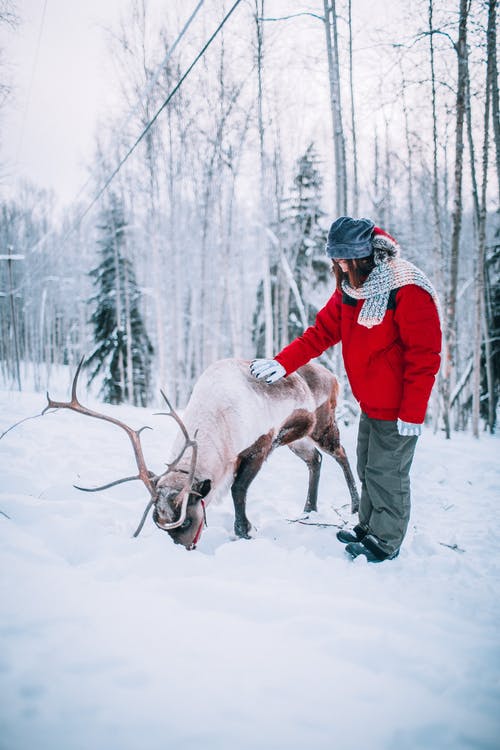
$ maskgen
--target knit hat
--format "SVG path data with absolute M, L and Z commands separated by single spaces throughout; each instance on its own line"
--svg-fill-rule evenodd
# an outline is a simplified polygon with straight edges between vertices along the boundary
M 365 218 L 355 219 L 348 217 L 340 217 L 331 225 L 326 246 L 326 252 L 329 257 L 333 259 L 356 259 L 366 257 L 371 255 L 373 249 L 371 240 L 373 230 L 375 226 L 373 221 Z
M 372 241 L 372 247 L 375 265 L 378 265 L 400 255 L 400 248 L 397 240 L 384 230 L 376 226 L 373 228 Z

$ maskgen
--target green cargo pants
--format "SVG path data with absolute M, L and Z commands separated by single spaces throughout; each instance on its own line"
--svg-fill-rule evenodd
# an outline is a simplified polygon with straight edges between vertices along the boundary
M 404 538 L 410 518 L 410 485 L 409 474 L 418 438 L 414 436 L 404 437 L 398 433 L 397 422 L 373 419 L 362 412 L 359 427 L 357 449 L 357 468 L 362 487 L 359 511 L 359 523 L 378 539 L 383 550 L 390 554 L 399 548 Z

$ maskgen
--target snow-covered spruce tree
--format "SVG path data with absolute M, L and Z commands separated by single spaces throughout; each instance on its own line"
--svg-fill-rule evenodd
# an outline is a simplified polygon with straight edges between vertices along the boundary
M 125 257 L 126 239 L 126 225 L 122 202 L 112 193 L 108 206 L 101 215 L 99 246 L 100 264 L 90 272 L 96 292 L 90 301 L 96 307 L 91 317 L 96 347 L 85 363 L 91 368 L 89 385 L 99 373 L 104 375 L 101 394 L 107 403 L 118 404 L 127 401 L 139 406 L 146 406 L 150 393 L 150 365 L 153 352 L 153 347 L 147 334 L 140 310 L 140 292 L 131 261 Z
M 281 228 L 282 246 L 295 280 L 304 311 L 299 310 L 300 302 L 292 289 L 289 295 L 288 328 L 288 339 L 293 339 L 303 331 L 304 323 L 312 324 L 318 311 L 326 301 L 326 285 L 329 279 L 330 264 L 325 254 L 326 233 L 319 223 L 326 213 L 321 209 L 323 180 L 320 173 L 318 159 L 312 142 L 297 163 L 297 173 L 294 179 L 290 198 L 283 209 L 284 221 Z M 305 312 L 305 321 L 301 320 Z
M 272 228 L 279 248 L 269 268 L 271 282 L 273 317 L 275 324 L 275 340 L 279 349 L 298 335 L 309 325 L 313 323 L 318 310 L 324 305 L 328 291 L 330 264 L 325 255 L 326 232 L 319 223 L 325 214 L 321 208 L 323 182 L 319 168 L 318 159 L 312 142 L 304 153 L 297 161 L 297 170 L 288 198 L 282 202 L 279 221 Z M 253 333 L 257 356 L 264 356 L 263 283 L 257 289 L 257 304 L 253 322 Z

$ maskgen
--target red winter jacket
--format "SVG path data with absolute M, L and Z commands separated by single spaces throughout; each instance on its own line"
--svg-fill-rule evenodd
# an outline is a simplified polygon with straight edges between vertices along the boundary
M 382 322 L 370 328 L 357 324 L 357 318 L 364 300 L 357 300 L 337 290 L 316 317 L 316 322 L 275 357 L 289 374 L 340 341 L 346 370 L 353 393 L 367 417 L 385 420 L 401 420 L 413 423 L 423 423 L 429 398 L 440 363 L 441 331 L 437 308 L 429 293 L 417 285 L 407 285 L 391 291 L 388 307 Z

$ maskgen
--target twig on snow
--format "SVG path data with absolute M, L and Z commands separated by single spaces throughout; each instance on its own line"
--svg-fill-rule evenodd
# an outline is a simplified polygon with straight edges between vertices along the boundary
M 343 517 L 341 513 L 340 513 L 338 509 L 332 506 L 333 511 L 337 514 L 342 521 L 344 526 L 348 523 L 347 522 Z M 344 504 L 341 508 L 342 509 L 349 507 L 348 504 Z
M 451 549 L 452 550 L 462 553 L 466 552 L 465 551 L 465 550 L 461 548 L 456 544 L 452 544 L 452 545 L 440 542 L 439 543 L 440 545 Z
M 1 515 L 10 520 L 11 520 L 10 516 L 4 512 L 0 510 L 0 515 Z
M 323 528 L 329 527 L 333 527 L 341 529 L 344 528 L 345 524 L 341 525 L 332 523 L 308 521 L 308 515 L 304 518 L 290 519 L 285 519 L 290 523 L 298 523 L 302 525 L 315 526 Z

